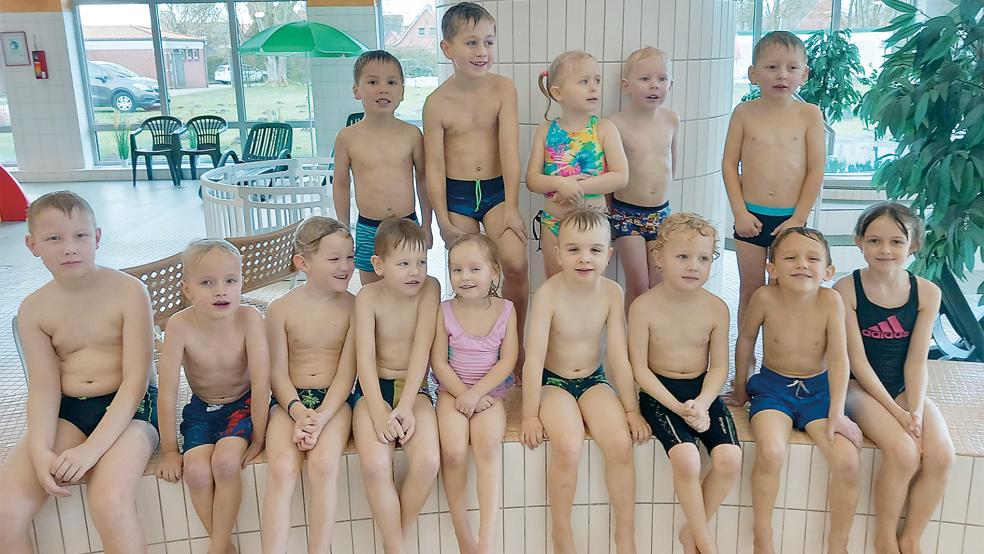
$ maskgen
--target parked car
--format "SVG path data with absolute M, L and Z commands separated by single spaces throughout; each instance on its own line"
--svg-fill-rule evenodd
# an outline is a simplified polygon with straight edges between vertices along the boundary
M 116 63 L 99 61 L 89 61 L 87 65 L 89 76 L 89 86 L 93 107 L 111 107 L 121 112 L 132 112 L 139 108 L 146 110 L 160 108 L 160 97 L 157 80 L 141 76 L 129 69 Z
M 242 76 L 245 83 L 256 83 L 264 81 L 266 77 L 266 71 L 247 64 L 242 64 Z M 230 84 L 232 81 L 231 65 L 227 64 L 222 64 L 215 69 L 214 76 L 214 80 L 222 84 Z

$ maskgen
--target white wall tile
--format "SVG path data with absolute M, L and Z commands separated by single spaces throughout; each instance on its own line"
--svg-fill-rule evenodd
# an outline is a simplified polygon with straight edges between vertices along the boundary
M 925 552 L 938 552 L 937 546 L 940 530 L 940 523 L 936 521 L 931 521 L 928 526 L 920 542 L 920 548 Z M 945 554 L 941 552 L 938 554 Z
M 957 456 L 950 472 L 942 503 L 942 521 L 954 523 L 962 523 L 966 522 L 969 493 L 971 489 L 974 459 L 968 456 Z
M 589 537 L 587 542 L 589 554 L 609 554 L 609 547 L 611 543 L 610 535 L 614 530 L 614 515 L 610 513 L 610 506 L 607 504 L 593 504 L 588 507 L 588 533 Z
M 90 551 L 81 491 L 81 486 L 66 486 L 72 496 L 56 498 L 57 512 L 63 537 L 66 554 L 80 554 Z
M 525 479 L 524 483 L 525 493 L 525 506 L 541 506 L 546 505 L 546 448 L 543 446 L 532 450 L 524 449 L 525 463 Z
M 238 534 L 239 546 L 239 554 L 262 554 L 260 532 L 247 532 Z
M 183 540 L 189 538 L 188 521 L 186 512 L 183 482 L 171 483 L 159 479 L 158 484 L 161 502 L 164 536 L 168 541 Z M 189 499 L 187 508 L 193 510 Z
M 859 490 L 858 513 L 865 514 L 873 513 L 873 510 L 869 511 L 868 507 L 871 500 L 871 490 L 873 482 L 874 467 L 874 449 L 866 448 L 862 448 L 860 454 L 859 475 L 860 479 L 859 484 Z
M 190 545 L 189 540 L 183 540 L 179 541 L 170 542 L 166 543 L 166 548 L 167 554 L 191 554 Z
M 525 530 L 525 552 L 530 553 L 541 553 L 547 551 L 547 546 L 550 542 L 547 532 L 547 515 L 546 508 L 540 507 L 527 507 L 524 514 Z
M 967 511 L 967 518 L 966 522 L 973 525 L 984 526 L 984 458 L 975 458 L 974 464 Z M 952 474 L 950 479 L 953 479 Z
M 982 543 L 984 545 L 984 527 L 967 525 L 965 528 L 964 541 L 962 553 L 965 554 L 976 554 L 980 551 Z
M 803 554 L 805 543 L 805 539 L 807 512 L 803 510 L 798 510 L 786 509 L 784 512 L 781 543 L 783 554 Z
M 38 543 L 39 554 L 61 554 L 65 553 L 63 540 L 56 501 L 53 497 L 49 497 L 45 502 L 34 519 L 34 525 Z

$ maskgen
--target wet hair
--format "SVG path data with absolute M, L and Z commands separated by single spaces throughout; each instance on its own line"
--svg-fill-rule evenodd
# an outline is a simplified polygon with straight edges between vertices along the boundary
M 183 278 L 187 279 L 188 275 L 200 262 L 205 255 L 214 250 L 218 250 L 223 251 L 235 258 L 240 267 L 242 266 L 242 256 L 240 252 L 234 245 L 223 239 L 200 239 L 190 243 L 181 254 L 181 258 Z
M 81 196 L 73 192 L 65 190 L 45 194 L 30 204 L 27 215 L 28 229 L 30 233 L 33 229 L 33 221 L 46 209 L 56 209 L 71 219 L 73 211 L 77 209 L 80 213 L 88 216 L 95 228 L 96 224 L 96 219 L 93 211 L 89 203 Z
M 873 221 L 880 217 L 885 216 L 891 218 L 910 241 L 912 250 L 916 251 L 921 247 L 924 239 L 924 222 L 911 209 L 897 202 L 886 201 L 869 206 L 860 216 L 854 228 L 854 236 L 859 239 L 863 238 L 867 229 Z
M 400 61 L 392 54 L 384 50 L 373 50 L 362 53 L 355 62 L 353 70 L 354 82 L 358 83 L 362 73 L 367 65 L 372 62 L 381 63 L 394 63 L 398 70 L 401 82 L 405 81 L 403 70 Z
M 752 53 L 752 65 L 755 65 L 758 59 L 767 48 L 777 46 L 781 46 L 796 50 L 806 58 L 805 44 L 801 39 L 791 32 L 785 31 L 771 31 L 760 38 L 760 40 L 756 43 Z
M 694 234 L 711 238 L 713 245 L 713 255 L 715 259 L 720 256 L 717 246 L 717 231 L 711 222 L 697 214 L 693 213 L 682 212 L 669 215 L 659 226 L 659 230 L 652 251 L 660 251 L 674 237 L 684 233 Z
M 301 222 L 295 231 L 292 242 L 294 253 L 299 255 L 306 256 L 317 253 L 322 238 L 339 232 L 351 240 L 352 236 L 347 228 L 340 222 L 330 217 L 314 215 L 307 218 Z
M 609 233 L 609 241 L 611 229 L 608 216 L 600 209 L 589 206 L 582 206 L 574 209 L 561 218 L 558 229 L 558 233 L 565 228 L 571 228 L 580 232 L 591 230 L 600 227 L 606 229 Z
M 424 250 L 426 251 L 427 247 L 426 235 L 420 226 L 412 221 L 395 216 L 391 216 L 383 220 L 379 225 L 374 244 L 374 255 L 383 258 L 394 250 L 401 247 Z
M 482 6 L 473 2 L 461 2 L 449 8 L 442 17 L 441 26 L 443 40 L 451 41 L 466 25 L 474 26 L 484 19 L 488 19 L 495 28 L 495 20 L 491 14 Z
M 498 251 L 496 245 L 487 235 L 479 233 L 466 233 L 460 235 L 452 242 L 448 248 L 449 264 L 450 262 L 450 255 L 456 247 L 465 244 L 472 243 L 477 245 L 485 257 L 485 259 L 491 266 L 495 275 L 499 275 L 501 267 L 498 260 Z M 493 279 L 489 291 L 488 296 L 499 296 L 499 284 L 496 279 Z
M 631 53 L 626 59 L 623 65 L 622 77 L 626 79 L 630 76 L 634 65 L 643 60 L 652 57 L 658 57 L 662 58 L 667 68 L 667 72 L 671 74 L 671 61 L 668 55 L 663 50 L 650 46 L 645 46 Z
M 597 59 L 589 53 L 579 50 L 572 50 L 561 53 L 551 63 L 548 69 L 540 74 L 538 80 L 538 85 L 541 91 L 548 100 L 547 107 L 544 113 L 544 119 L 548 121 L 548 116 L 551 104 L 551 102 L 556 100 L 550 92 L 550 87 L 559 85 L 562 81 L 562 79 L 569 70 L 574 62 L 585 60 L 590 60 L 597 63 Z
M 794 234 L 797 234 L 806 237 L 819 243 L 823 246 L 826 258 L 826 265 L 831 265 L 832 261 L 829 243 L 821 232 L 817 230 L 805 227 L 790 227 L 785 229 L 776 236 L 768 250 L 768 261 L 774 264 L 777 252 L 780 245 L 785 239 Z

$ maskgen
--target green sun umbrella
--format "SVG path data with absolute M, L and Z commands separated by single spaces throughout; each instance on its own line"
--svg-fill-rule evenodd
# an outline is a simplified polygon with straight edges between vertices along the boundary
M 310 57 L 354 57 L 369 50 L 367 46 L 345 32 L 325 24 L 308 21 L 295 21 L 266 29 L 242 43 L 238 49 L 239 53 L 273 56 L 287 56 L 304 55 L 308 60 L 308 89 L 307 98 L 309 121 L 313 153 L 316 153 L 313 116 L 311 108 L 311 74 Z

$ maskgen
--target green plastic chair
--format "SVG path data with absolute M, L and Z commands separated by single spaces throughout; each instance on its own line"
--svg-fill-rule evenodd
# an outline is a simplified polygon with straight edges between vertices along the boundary
M 143 156 L 145 160 L 148 180 L 153 180 L 152 165 L 152 158 L 157 155 L 166 158 L 174 187 L 181 187 L 180 155 L 179 157 L 180 142 L 175 140 L 174 132 L 183 126 L 180 119 L 170 116 L 156 116 L 143 121 L 138 129 L 130 133 L 130 144 L 132 175 L 132 185 L 136 187 L 136 177 L 138 158 Z M 148 149 L 137 149 L 137 136 L 147 130 L 152 136 L 152 146 Z

